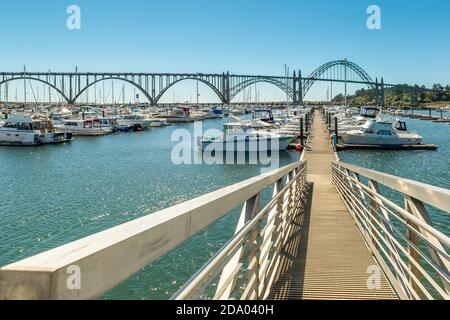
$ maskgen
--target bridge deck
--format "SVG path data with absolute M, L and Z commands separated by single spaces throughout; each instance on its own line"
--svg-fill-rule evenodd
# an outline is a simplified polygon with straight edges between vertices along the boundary
M 355 225 L 331 182 L 331 163 L 335 158 L 323 121 L 316 111 L 315 119 L 312 132 L 311 151 L 306 153 L 305 159 L 308 163 L 308 178 L 312 191 L 310 195 L 305 215 L 300 218 L 298 231 L 293 234 L 286 245 L 269 298 L 274 299 L 396 299 L 397 297 L 385 277 L 382 275 L 380 289 L 369 289 L 367 285 L 369 275 L 367 271 L 369 266 L 377 264 L 370 253 Z

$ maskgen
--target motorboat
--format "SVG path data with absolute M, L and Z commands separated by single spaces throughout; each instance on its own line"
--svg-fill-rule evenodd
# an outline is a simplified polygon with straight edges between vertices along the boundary
M 418 145 L 422 143 L 423 138 L 418 134 L 414 132 L 408 132 L 407 130 L 406 123 L 397 119 L 394 121 L 379 119 L 377 120 L 373 119 L 367 121 L 360 129 L 352 130 L 342 133 L 342 138 L 346 144 L 371 145 Z
M 151 118 L 150 121 L 150 127 L 161 127 L 168 126 L 167 120 L 163 118 Z
M 380 109 L 377 108 L 372 106 L 361 106 L 360 111 L 360 116 L 367 118 L 376 118 L 380 110 Z
M 253 119 L 258 119 L 265 122 L 269 123 L 273 123 L 274 121 L 274 117 L 271 109 L 255 109 L 253 113 Z
M 97 136 L 106 135 L 112 133 L 113 129 L 109 127 L 102 126 L 100 120 L 97 118 L 89 118 L 91 119 L 77 120 L 65 120 L 63 127 L 64 129 L 70 131 L 73 135 L 78 136 Z
M 142 129 L 139 125 L 133 124 L 128 124 L 122 123 L 122 124 L 118 122 L 119 117 L 113 116 L 109 117 L 100 117 L 96 118 L 98 119 L 100 123 L 100 127 L 104 129 L 110 129 L 114 132 L 129 132 L 142 130 Z
M 72 141 L 72 133 L 68 132 L 60 131 L 56 128 L 53 125 L 49 118 L 38 115 L 33 116 L 27 115 L 16 115 L 5 120 L 0 129 L 0 145 L 21 145 L 28 146 L 58 143 Z
M 193 122 L 198 119 L 191 117 L 191 107 L 189 106 L 178 106 L 178 107 L 174 109 L 171 113 L 167 114 L 162 114 L 156 117 L 165 119 L 168 123 L 186 123 Z
M 231 122 L 223 124 L 224 129 L 222 134 L 217 136 L 211 136 L 203 137 L 199 142 L 199 147 L 204 151 L 226 151 L 249 152 L 285 150 L 295 138 L 295 136 L 271 132 L 264 130 L 258 130 L 240 122 Z

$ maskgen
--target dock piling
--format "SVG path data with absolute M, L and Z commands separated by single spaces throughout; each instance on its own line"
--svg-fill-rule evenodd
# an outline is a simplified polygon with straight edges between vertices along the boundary
M 334 128 L 335 138 L 334 143 L 335 145 L 338 144 L 339 137 L 338 134 L 338 119 L 336 115 L 334 118 Z
M 301 116 L 300 121 L 300 141 L 302 146 L 304 146 L 304 130 L 303 123 L 303 119 Z

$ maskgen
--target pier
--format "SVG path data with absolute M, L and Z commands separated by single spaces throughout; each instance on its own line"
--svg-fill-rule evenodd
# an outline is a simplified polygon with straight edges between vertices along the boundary
M 408 145 L 365 145 L 351 144 L 339 143 L 334 146 L 336 151 L 353 150 L 361 149 L 372 150 L 427 150 L 434 151 L 438 149 L 437 145 L 432 144 Z
M 286 253 L 283 257 L 270 297 L 276 299 L 396 299 L 396 295 L 384 277 L 382 277 L 379 289 L 371 290 L 367 287 L 367 271 L 371 265 L 376 264 L 332 183 L 331 174 L 331 165 L 336 159 L 324 122 L 316 110 L 315 121 L 313 125 L 313 135 L 310 146 L 310 151 L 306 152 L 304 160 L 308 162 L 308 182 L 311 186 L 312 195 L 305 212 L 304 221 L 301 228 L 291 241 L 292 245 L 285 246 Z
M 334 151 L 324 123 L 316 109 L 307 147 L 299 160 L 291 164 L 94 234 L 0 268 L 0 299 L 96 299 L 131 276 L 239 207 L 240 213 L 232 238 L 174 294 L 172 299 L 240 299 L 244 300 L 279 299 L 450 299 L 450 238 L 435 228 L 429 214 L 430 209 L 445 215 L 450 213 L 450 191 L 445 189 L 341 162 Z M 266 202 L 262 202 L 262 193 L 269 191 L 273 196 Z M 400 198 L 392 198 L 393 193 Z

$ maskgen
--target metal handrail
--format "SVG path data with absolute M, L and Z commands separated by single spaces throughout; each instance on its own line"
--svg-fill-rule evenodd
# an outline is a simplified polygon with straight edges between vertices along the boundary
M 444 189 L 337 161 L 332 164 L 332 180 L 340 196 L 355 222 L 368 246 L 399 297 L 405 299 L 450 299 L 450 257 L 449 252 L 450 238 L 435 228 L 424 204 L 430 205 L 449 214 L 450 191 Z M 380 193 L 379 184 L 403 194 L 405 207 L 401 207 Z M 361 178 L 367 179 L 367 184 L 362 182 Z
M 281 232 L 273 238 L 275 231 L 288 230 L 292 226 L 291 222 L 299 213 L 299 207 L 295 204 L 302 194 L 306 184 L 306 162 L 299 167 L 287 176 L 288 180 L 285 186 L 281 188 L 278 181 L 278 191 L 276 186 L 271 200 L 263 209 L 258 212 L 240 228 L 238 228 L 234 237 L 179 290 L 172 298 L 177 300 L 188 299 L 197 299 L 204 294 L 208 286 L 212 285 L 221 272 L 221 278 L 217 285 L 214 297 L 216 299 L 228 299 L 235 295 L 235 291 L 243 291 L 237 298 L 241 299 L 256 298 L 264 298 L 268 293 L 279 256 L 278 256 L 285 239 L 290 232 Z M 240 288 L 236 288 L 234 284 L 239 275 L 239 271 L 247 273 L 248 283 L 240 283 Z M 243 254 L 233 261 L 239 250 L 250 249 L 250 252 L 258 251 L 259 255 Z M 276 220 L 281 218 L 284 213 L 284 220 L 280 220 L 280 224 L 276 225 Z M 257 244 L 256 237 L 265 237 Z M 276 214 L 270 215 L 275 210 Z M 246 214 L 243 209 L 242 215 Z M 274 254 L 270 255 L 272 249 Z M 289 192 L 292 196 L 287 196 Z M 282 200 L 283 205 L 279 205 Z M 244 261 L 250 257 L 249 261 Z
M 347 163 L 339 162 L 335 162 L 334 165 L 339 164 L 340 168 L 345 169 L 358 174 L 388 187 L 426 203 L 447 213 L 450 213 L 450 190 L 438 187 L 424 183 L 396 176 L 384 173 Z

